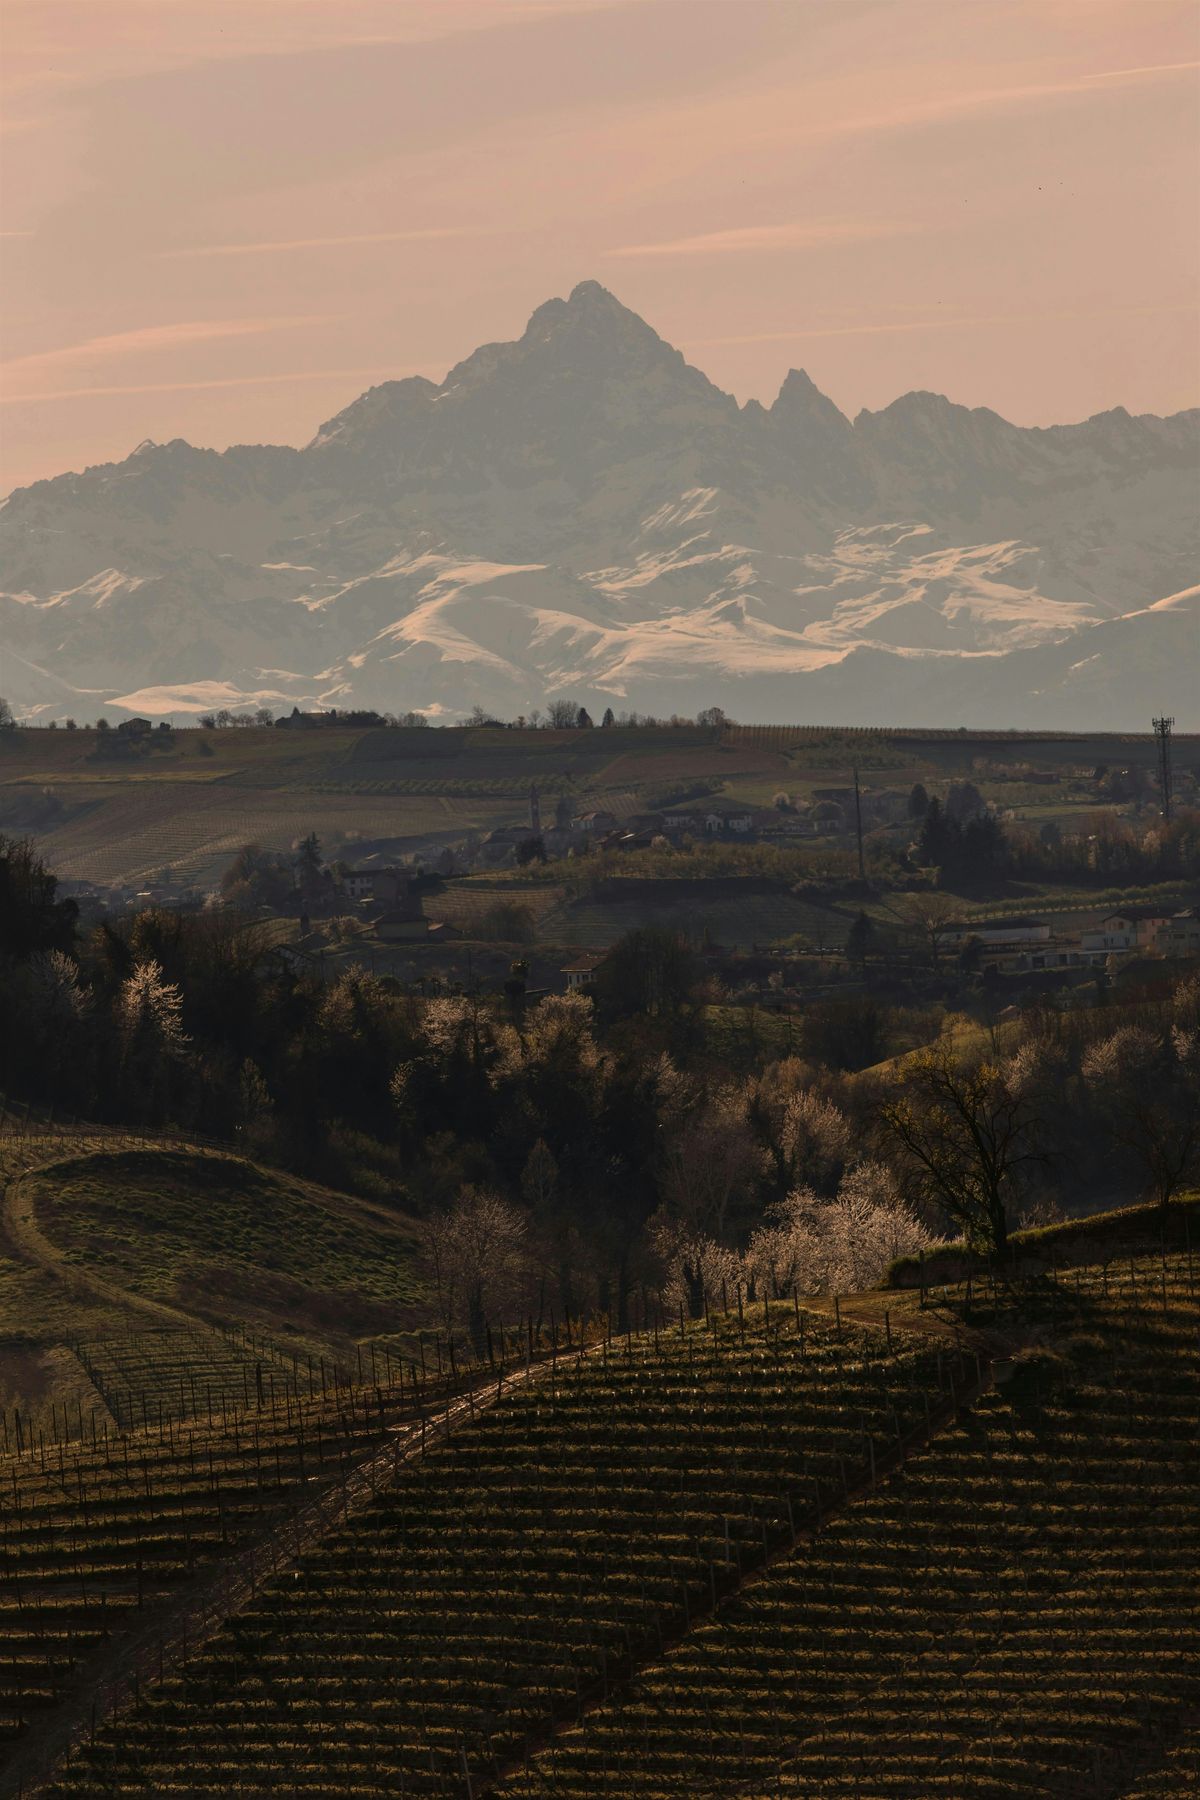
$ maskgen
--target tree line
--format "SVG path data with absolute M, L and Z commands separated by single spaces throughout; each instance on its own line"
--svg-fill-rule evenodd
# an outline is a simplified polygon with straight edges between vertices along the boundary
M 472 1327 L 511 1310 L 517 1291 L 535 1310 L 610 1312 L 625 1325 L 643 1284 L 694 1310 L 737 1281 L 754 1293 L 844 1291 L 878 1281 L 890 1261 L 950 1235 L 1002 1256 L 1010 1227 L 1063 1201 L 1169 1200 L 1200 1175 L 1200 983 L 1164 968 L 1159 989 L 1108 1007 L 1030 1010 L 1001 1028 L 964 1020 L 914 1054 L 853 1073 L 823 1057 L 821 1033 L 801 1033 L 794 1055 L 763 1053 L 738 1072 L 715 1047 L 701 973 L 688 946 L 670 931 L 632 931 L 602 964 L 593 994 L 556 994 L 525 1004 L 518 981 L 506 992 L 414 993 L 354 966 L 326 984 L 276 943 L 264 925 L 229 910 L 187 914 L 155 908 L 79 933 L 77 915 L 28 844 L 0 839 L 0 1081 L 7 1092 L 105 1123 L 175 1126 L 239 1142 L 249 1154 L 367 1194 L 421 1219 L 432 1281 L 446 1315 Z

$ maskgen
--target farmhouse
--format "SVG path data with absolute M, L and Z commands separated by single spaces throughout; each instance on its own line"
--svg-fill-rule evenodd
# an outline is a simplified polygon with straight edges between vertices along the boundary
M 405 872 L 394 867 L 367 862 L 347 872 L 342 879 L 342 887 L 346 898 L 354 902 L 373 900 L 394 904 L 406 892 L 408 878 Z
M 605 952 L 583 952 L 559 971 L 566 979 L 568 993 L 588 989 L 593 986 L 596 972 L 604 960 Z
M 1161 932 L 1170 922 L 1173 914 L 1166 909 L 1146 906 L 1121 909 L 1105 915 L 1097 926 L 1083 931 L 1081 941 L 1083 948 L 1118 952 L 1135 949 L 1152 949 L 1156 947 Z
M 618 823 L 616 816 L 612 812 L 602 809 L 594 809 L 575 816 L 571 818 L 571 830 L 579 832 L 583 832 L 593 836 L 597 836 L 615 829 Z

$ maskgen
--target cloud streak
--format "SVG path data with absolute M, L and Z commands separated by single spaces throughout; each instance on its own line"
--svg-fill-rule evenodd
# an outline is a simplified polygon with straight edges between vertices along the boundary
M 292 371 L 206 379 L 143 384 L 95 386 L 18 394 L 0 394 L 0 407 L 66 400 L 239 388 L 303 382 L 371 378 L 377 381 L 394 379 L 424 372 L 415 367 L 404 370 L 392 369 L 382 375 L 378 366 L 367 367 Z
M 14 358 L 0 365 L 0 377 L 46 370 L 81 362 L 103 361 L 160 350 L 176 350 L 194 345 L 329 323 L 329 316 L 270 316 L 257 318 L 199 321 L 182 321 L 93 337 L 76 344 Z
M 315 236 L 295 239 L 178 247 L 157 251 L 156 255 L 165 259 L 183 259 L 213 257 L 229 257 L 302 251 L 331 247 L 366 246 L 382 244 L 464 239 L 479 236 L 495 235 L 498 228 L 483 226 L 444 226 L 394 231 L 341 235 Z
M 862 220 L 816 219 L 727 229 L 656 242 L 618 246 L 604 253 L 609 257 L 625 259 L 736 255 L 798 249 L 817 249 L 851 243 L 871 241 L 910 233 L 919 228 L 897 222 Z
M 1001 313 L 982 315 L 949 315 L 914 321 L 884 321 L 833 327 L 801 327 L 784 331 L 693 339 L 685 347 L 689 349 L 800 341 L 818 339 L 964 329 L 993 325 L 1022 324 L 1039 325 L 1047 320 L 1065 320 L 1149 316 L 1200 312 L 1200 302 L 1181 302 L 1132 307 L 1085 309 L 1071 308 L 1024 313 Z
M 1005 87 L 975 89 L 959 93 L 941 94 L 875 115 L 855 115 L 818 123 L 810 134 L 803 127 L 798 135 L 820 138 L 890 131 L 1005 110 L 1041 100 L 1097 94 L 1102 84 L 1133 83 L 1163 75 L 1193 72 L 1200 67 L 1200 60 L 1138 66 L 1091 73 L 1066 80 Z

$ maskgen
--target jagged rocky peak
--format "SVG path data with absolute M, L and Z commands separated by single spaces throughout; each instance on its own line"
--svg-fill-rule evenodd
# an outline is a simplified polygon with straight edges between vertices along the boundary
M 566 298 L 551 298 L 533 311 L 520 340 L 483 345 L 449 372 L 441 390 L 450 399 L 458 400 L 497 380 L 530 383 L 544 376 L 558 382 L 565 378 L 582 385 L 598 382 L 635 384 L 652 374 L 734 409 L 735 404 L 640 317 L 595 280 L 580 282 Z
M 849 428 L 849 421 L 836 405 L 815 384 L 805 370 L 794 368 L 788 371 L 777 397 L 770 410 L 771 416 L 781 422 L 815 421 L 842 428 Z

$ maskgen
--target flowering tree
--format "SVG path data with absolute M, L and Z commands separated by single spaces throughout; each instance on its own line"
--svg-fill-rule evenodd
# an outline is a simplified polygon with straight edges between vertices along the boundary
M 766 1222 L 752 1235 L 745 1260 L 748 1278 L 768 1297 L 781 1298 L 794 1291 L 813 1294 L 861 1291 L 877 1284 L 892 1261 L 901 1256 L 913 1254 L 937 1241 L 900 1196 L 893 1173 L 880 1163 L 863 1162 L 846 1172 L 833 1199 L 821 1199 L 810 1186 L 797 1188 L 770 1210 Z
M 182 1024 L 182 995 L 178 986 L 164 979 L 161 964 L 153 960 L 138 962 L 117 992 L 116 1017 L 121 1047 L 122 1073 L 131 1103 L 144 1119 L 162 1117 L 169 1094 L 171 1069 L 185 1058 L 190 1043 Z
M 510 1308 L 520 1309 L 527 1300 L 529 1270 L 526 1243 L 526 1223 L 521 1211 L 491 1189 L 465 1186 L 451 1207 L 426 1221 L 423 1231 L 423 1245 L 440 1311 L 448 1331 L 465 1322 L 477 1356 L 485 1354 L 487 1323 Z

